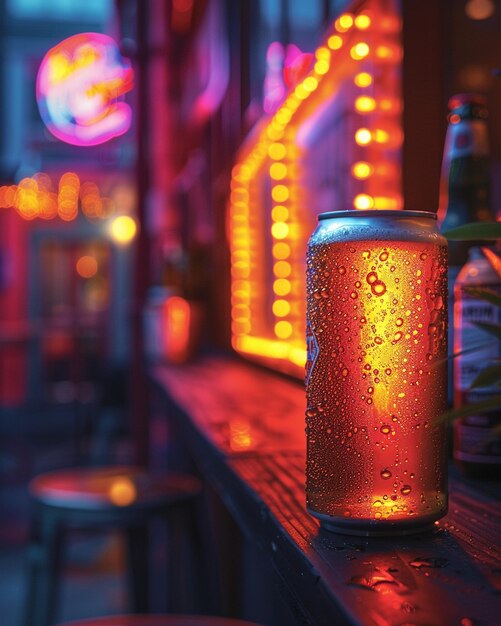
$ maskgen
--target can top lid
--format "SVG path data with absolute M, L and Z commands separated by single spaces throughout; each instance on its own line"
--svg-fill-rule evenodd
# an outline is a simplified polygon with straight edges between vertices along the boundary
M 429 218 L 435 220 L 437 219 L 437 214 L 430 211 L 404 210 L 369 209 L 371 210 L 345 210 L 325 212 L 318 215 L 318 221 L 322 220 L 334 218 L 368 217 L 373 217 L 408 218 Z

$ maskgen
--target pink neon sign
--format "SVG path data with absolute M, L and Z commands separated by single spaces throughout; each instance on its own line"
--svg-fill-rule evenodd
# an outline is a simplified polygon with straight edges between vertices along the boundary
M 36 91 L 38 105 L 42 119 L 51 133 L 64 142 L 80 146 L 90 146 L 100 144 L 123 134 L 129 129 L 131 121 L 131 109 L 122 99 L 123 95 L 133 88 L 133 72 L 129 60 L 122 57 L 115 41 L 107 35 L 96 33 L 82 33 L 67 38 L 48 51 L 41 63 L 38 73 Z

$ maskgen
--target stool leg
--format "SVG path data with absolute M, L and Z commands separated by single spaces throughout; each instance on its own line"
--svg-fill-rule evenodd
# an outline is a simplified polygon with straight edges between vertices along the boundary
M 42 607 L 42 619 L 41 626 L 46 626 L 55 622 L 57 602 L 59 589 L 60 579 L 61 559 L 63 547 L 63 536 L 61 526 L 54 520 L 50 520 L 47 524 L 44 530 L 44 535 L 43 542 L 46 550 L 45 559 L 45 575 L 42 579 L 43 583 L 41 591 Z
M 204 554 L 202 545 L 203 541 L 198 524 L 196 501 L 190 501 L 181 504 L 169 511 L 166 518 L 168 537 L 168 556 L 167 563 L 169 612 L 198 613 L 206 608 L 206 604 L 203 592 L 209 582 L 205 577 L 205 565 Z
M 41 539 L 39 531 L 40 527 L 40 521 L 38 517 L 34 515 L 31 521 L 29 544 L 26 553 L 26 592 L 25 597 L 23 622 L 24 626 L 33 626 L 37 608 L 37 584 L 41 561 L 42 550 L 41 545 Z
M 190 543 L 193 547 L 191 560 L 195 569 L 194 582 L 198 600 L 197 610 L 209 614 L 222 614 L 220 573 L 217 567 L 217 549 L 211 511 L 209 507 L 209 495 L 206 487 L 200 496 L 192 502 L 188 503 L 187 509 L 185 513 L 186 519 L 186 528 L 189 534 Z
M 168 611 L 175 613 L 180 612 L 193 613 L 194 611 L 187 607 L 186 591 L 186 587 L 190 582 L 189 575 L 186 569 L 186 548 L 184 540 L 184 518 L 182 512 L 179 508 L 174 508 L 168 512 L 168 516 L 166 517 L 168 546 L 167 567 L 168 597 Z
M 148 611 L 148 603 L 149 586 L 148 582 L 149 576 L 149 530 L 147 525 L 134 526 L 127 529 L 128 561 L 128 570 L 129 586 L 132 599 L 132 610 L 136 613 L 144 613 Z
M 40 517 L 32 536 L 32 540 L 29 550 L 28 591 L 25 625 L 34 626 L 47 626 L 54 622 L 58 588 L 62 543 L 62 536 L 61 529 L 56 519 L 49 513 L 44 513 Z

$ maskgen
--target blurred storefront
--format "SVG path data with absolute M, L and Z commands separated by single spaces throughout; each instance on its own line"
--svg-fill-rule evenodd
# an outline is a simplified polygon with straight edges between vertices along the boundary
M 494 206 L 500 205 L 500 81 L 496 78 L 499 14 L 488 1 L 404 3 L 390 0 L 341 0 L 237 2 L 218 0 L 93 1 L 82 6 L 65 0 L 2 2 L 2 42 L 0 66 L 3 95 L 0 170 L 1 238 L 0 293 L 3 353 L 1 395 L 6 404 L 71 396 L 73 378 L 85 381 L 101 362 L 126 365 L 132 357 L 139 368 L 145 340 L 158 358 L 162 342 L 177 341 L 174 360 L 184 360 L 197 349 L 231 349 L 300 377 L 304 360 L 304 246 L 318 213 L 327 209 L 378 208 L 436 209 L 448 97 L 457 91 L 479 91 L 489 98 Z M 102 71 L 96 50 L 110 47 L 107 80 L 89 79 L 88 71 Z M 68 68 L 57 55 L 69 45 L 83 46 Z M 157 346 L 150 325 L 163 324 L 163 338 Z M 53 125 L 53 101 L 66 102 Z M 190 335 L 184 355 L 178 336 Z M 43 73 L 44 63 L 55 75 Z M 172 297 L 175 305 L 163 306 Z
M 118 26 L 113 2 L 99 1 L 84 4 L 59 1 L 47 2 L 1 2 L 2 28 L 0 61 L 3 101 L 1 121 L 0 174 L 0 236 L 1 240 L 0 289 L 2 356 L 0 384 L 2 402 L 9 405 L 70 402 L 77 396 L 92 396 L 103 364 L 125 364 L 130 354 L 127 305 L 131 292 L 129 276 L 132 269 L 132 233 L 128 233 L 122 217 L 133 220 L 136 212 L 136 194 L 133 179 L 135 152 L 133 126 L 135 117 L 116 121 L 107 114 L 108 101 L 123 100 L 122 94 L 133 88 L 133 72 L 127 60 L 120 66 L 118 47 L 99 57 L 113 39 L 100 40 L 100 31 L 116 35 Z

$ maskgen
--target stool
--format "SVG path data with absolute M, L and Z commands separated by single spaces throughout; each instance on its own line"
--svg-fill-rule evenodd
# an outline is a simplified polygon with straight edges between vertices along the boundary
M 84 620 L 67 622 L 58 626 L 259 626 L 258 624 L 237 619 L 208 616 L 188 615 L 120 615 Z
M 150 474 L 139 467 L 114 467 L 69 469 L 42 474 L 34 478 L 28 488 L 35 504 L 28 562 L 28 596 L 26 606 L 26 625 L 47 626 L 54 621 L 63 544 L 65 531 L 71 528 L 88 529 L 114 529 L 124 531 L 127 541 L 129 561 L 128 573 L 134 612 L 147 612 L 148 596 L 148 524 L 155 517 L 165 518 L 169 522 L 180 515 L 185 516 L 188 528 L 193 528 L 195 499 L 201 490 L 201 483 L 195 478 L 181 474 Z

